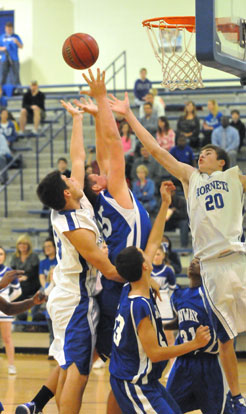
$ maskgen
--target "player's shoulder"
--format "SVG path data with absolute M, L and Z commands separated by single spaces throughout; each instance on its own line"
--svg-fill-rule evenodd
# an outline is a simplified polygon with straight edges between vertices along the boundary
M 188 293 L 189 295 L 189 288 L 185 288 L 178 285 L 177 284 L 172 294 L 172 299 L 173 301 L 182 299 L 183 298 L 187 296 Z

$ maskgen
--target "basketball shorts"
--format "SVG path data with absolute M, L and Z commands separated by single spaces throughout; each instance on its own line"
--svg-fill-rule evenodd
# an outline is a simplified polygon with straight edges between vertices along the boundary
M 123 414 L 133 414 L 137 413 L 142 414 L 182 414 L 180 409 L 177 404 L 161 383 L 157 380 L 145 385 L 134 384 L 128 381 L 121 380 L 111 375 L 110 380 L 111 386 L 116 399 L 121 409 Z
M 171 394 L 174 399 L 184 413 L 200 409 L 203 414 L 232 414 L 232 409 L 229 396 L 227 396 L 228 391 L 228 387 L 219 362 L 218 356 L 213 354 L 199 353 L 198 354 L 190 356 L 189 355 L 177 358 L 170 372 L 166 387 L 167 391 Z
M 237 336 L 238 333 L 246 331 L 246 254 L 235 252 L 225 257 L 201 261 L 201 274 L 206 295 L 206 298 L 209 304 L 209 315 L 219 339 L 223 343 Z
M 105 361 L 110 357 L 112 348 L 112 342 L 115 319 L 116 312 L 119 304 L 123 284 L 111 281 L 103 277 L 102 276 L 101 281 L 103 289 L 100 293 L 96 298 L 97 299 L 100 311 L 100 317 L 97 329 L 97 336 L 96 349 L 100 357 Z
M 81 375 L 88 375 L 91 368 L 96 339 L 96 330 L 99 318 L 99 309 L 95 297 L 82 296 L 69 292 L 63 290 L 56 286 L 50 294 L 47 305 L 47 309 L 52 321 L 54 339 L 50 347 L 49 355 L 54 357 L 63 369 L 67 369 L 71 364 L 75 363 Z

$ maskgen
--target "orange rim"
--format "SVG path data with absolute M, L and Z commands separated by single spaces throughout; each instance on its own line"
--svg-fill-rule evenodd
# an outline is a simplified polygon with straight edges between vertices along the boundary
M 167 17 L 162 17 L 149 19 L 145 20 L 142 22 L 143 26 L 151 28 L 156 28 L 165 29 L 170 28 L 185 29 L 189 31 L 190 32 L 194 32 L 195 30 L 195 16 L 171 16 Z

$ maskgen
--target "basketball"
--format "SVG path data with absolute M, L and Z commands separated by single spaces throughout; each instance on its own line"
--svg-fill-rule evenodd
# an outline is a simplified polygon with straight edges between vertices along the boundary
M 68 37 L 65 41 L 62 48 L 62 54 L 65 61 L 69 66 L 73 68 L 78 70 L 90 68 L 96 61 L 99 54 L 99 50 L 98 45 L 96 41 L 93 37 L 88 34 L 82 33 L 75 33 Z

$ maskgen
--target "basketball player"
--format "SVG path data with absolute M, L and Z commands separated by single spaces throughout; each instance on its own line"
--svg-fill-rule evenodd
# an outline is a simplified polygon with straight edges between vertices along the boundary
M 240 333 L 246 330 L 246 265 L 245 246 L 240 242 L 243 225 L 243 218 L 242 214 L 244 199 L 243 194 L 246 190 L 246 177 L 241 175 L 237 166 L 229 169 L 229 160 L 226 152 L 218 147 L 209 144 L 201 150 L 198 163 L 198 169 L 178 161 L 168 152 L 159 146 L 156 141 L 138 121 L 130 109 L 127 93 L 123 102 L 112 96 L 111 105 L 112 109 L 124 116 L 131 127 L 142 143 L 159 163 L 171 174 L 181 181 L 188 204 L 188 211 L 193 242 L 194 255 L 200 259 L 201 273 L 207 299 L 212 310 L 212 320 L 220 342 L 220 356 L 232 396 L 235 414 L 246 414 L 246 403 L 240 392 L 237 361 L 232 340 Z
M 122 281 L 114 267 L 98 247 L 99 231 L 94 220 L 94 213 L 92 207 L 83 192 L 85 155 L 83 143 L 82 120 L 83 116 L 81 112 L 70 104 L 62 101 L 63 105 L 73 118 L 73 125 L 70 149 L 70 154 L 72 165 L 71 177 L 67 178 L 56 171 L 49 174 L 42 180 L 37 189 L 37 193 L 42 203 L 52 208 L 51 218 L 57 249 L 57 258 L 58 264 L 55 269 L 53 277 L 56 285 L 49 296 L 47 308 L 52 320 L 54 333 L 54 340 L 50 348 L 50 355 L 54 356 L 60 367 L 58 382 L 56 390 L 56 398 L 60 414 L 70 412 L 74 414 L 79 413 L 83 394 L 91 367 L 96 338 L 96 327 L 99 315 L 97 302 L 95 296 L 99 291 L 97 273 L 97 268 L 107 277 L 115 280 Z M 29 403 L 18 407 L 16 412 L 33 413 L 36 409 L 35 405 Z
M 225 380 L 218 357 L 218 343 L 216 334 L 210 322 L 205 299 L 204 291 L 200 274 L 200 265 L 198 259 L 192 259 L 188 270 L 189 288 L 183 289 L 178 287 L 174 292 L 171 298 L 173 309 L 176 315 L 174 320 L 164 324 L 165 331 L 169 329 L 178 329 L 179 333 L 175 344 L 181 344 L 193 339 L 196 331 L 199 325 L 207 325 L 210 329 L 211 338 L 208 344 L 201 349 L 183 356 L 178 357 L 175 361 L 168 379 L 166 388 L 170 393 L 184 413 L 199 409 L 205 414 L 232 414 L 232 408 L 229 399 L 227 399 L 228 386 Z
M 116 258 L 116 268 L 123 277 L 130 282 L 124 286 L 116 316 L 114 330 L 112 352 L 110 364 L 110 381 L 114 393 L 123 413 L 131 414 L 138 413 L 181 414 L 181 410 L 159 381 L 168 359 L 188 353 L 205 346 L 210 339 L 209 327 L 205 326 L 198 328 L 196 336 L 193 340 L 180 345 L 167 347 L 165 336 L 162 327 L 162 323 L 159 311 L 151 294 L 149 279 L 152 268 L 152 262 L 153 258 L 162 238 L 167 211 L 171 201 L 171 191 L 173 187 L 171 182 L 162 183 L 161 190 L 162 204 L 149 237 L 145 252 L 133 246 L 123 249 Z

